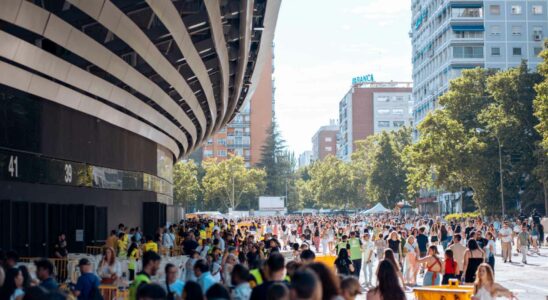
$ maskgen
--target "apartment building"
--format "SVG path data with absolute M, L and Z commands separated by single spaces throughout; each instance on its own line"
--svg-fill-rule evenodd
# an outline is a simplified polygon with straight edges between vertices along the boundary
M 542 49 L 548 26 L 547 8 L 548 0 L 526 1 L 486 0 L 480 1 L 468 0 L 464 1 L 450 0 L 412 0 L 412 21 L 410 35 L 412 41 L 413 85 L 413 97 L 414 101 L 413 114 L 414 124 L 418 124 L 428 112 L 438 107 L 437 99 L 448 89 L 450 80 L 460 76 L 462 70 L 478 67 L 494 69 L 505 69 L 519 65 L 522 60 L 527 60 L 530 68 L 534 70 L 541 60 L 538 56 Z

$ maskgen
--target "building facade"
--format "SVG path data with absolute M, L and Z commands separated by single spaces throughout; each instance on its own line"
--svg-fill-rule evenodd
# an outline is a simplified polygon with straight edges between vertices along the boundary
M 303 168 L 311 164 L 312 160 L 312 151 L 308 150 L 306 150 L 299 155 L 298 162 L 298 168 Z
M 371 135 L 387 130 L 397 130 L 404 126 L 411 127 L 411 110 L 412 100 L 411 96 L 412 84 L 408 82 L 370 82 L 354 84 L 348 92 L 339 103 L 339 130 L 337 156 L 344 160 L 350 160 L 354 147 L 355 142 L 366 138 Z
M 548 29 L 547 0 L 527 1 L 488 0 L 468 1 L 443 0 L 412 0 L 412 21 L 410 35 L 412 41 L 413 83 L 414 81 L 413 94 L 414 102 L 413 115 L 414 123 L 418 124 L 428 112 L 438 107 L 437 98 L 448 89 L 450 80 L 460 76 L 462 70 L 478 67 L 493 69 L 505 69 L 519 65 L 522 60 L 527 60 L 530 69 L 534 70 L 541 60 L 538 55 L 542 49 L 544 38 Z
M 247 167 L 255 165 L 260 161 L 263 146 L 267 137 L 267 133 L 272 124 L 274 103 L 273 56 L 271 51 L 268 56 L 272 57 L 265 62 L 260 80 L 250 99 L 243 104 L 239 111 L 231 121 L 215 135 L 208 139 L 207 143 L 203 145 L 202 159 L 210 159 L 225 160 L 229 155 L 234 155 L 243 157 Z
M 120 0 L 68 1 L 0 0 L 0 114 L 0 246 L 18 251 L 21 256 L 48 256 L 48 245 L 61 232 L 66 233 L 70 252 L 82 252 L 84 245 L 104 239 L 108 231 L 121 223 L 132 227 L 141 226 L 146 234 L 153 234 L 158 226 L 166 224 L 167 207 L 173 202 L 172 167 L 176 160 L 185 157 L 231 120 L 257 88 L 265 63 L 269 61 L 280 1 L 126 1 Z
M 312 161 L 321 160 L 330 155 L 337 156 L 337 136 L 339 132 L 339 128 L 335 120 L 330 120 L 330 125 L 320 127 L 311 139 L 312 143 L 312 154 L 311 159 Z

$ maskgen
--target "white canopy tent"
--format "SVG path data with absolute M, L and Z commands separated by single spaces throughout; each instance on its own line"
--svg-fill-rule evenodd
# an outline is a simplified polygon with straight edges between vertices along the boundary
M 369 209 L 361 213 L 364 214 L 374 214 L 385 213 L 390 212 L 390 210 L 384 207 L 381 203 L 377 203 L 376 205 Z

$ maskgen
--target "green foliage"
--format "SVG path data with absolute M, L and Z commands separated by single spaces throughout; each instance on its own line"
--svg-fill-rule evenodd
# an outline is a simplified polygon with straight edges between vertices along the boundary
M 537 96 L 534 101 L 534 115 L 538 118 L 539 122 L 535 129 L 541 134 L 542 138 L 541 144 L 544 150 L 544 155 L 548 156 L 548 39 L 546 39 L 544 49 L 540 55 L 543 59 L 542 63 L 538 65 L 538 71 L 544 78 L 542 82 L 538 83 L 535 87 L 536 93 L 537 91 Z
M 537 95 L 533 87 L 542 80 L 539 74 L 529 72 L 526 64 L 522 63 L 519 67 L 499 72 L 494 72 L 478 68 L 471 70 L 464 70 L 461 76 L 451 82 L 449 91 L 439 98 L 439 103 L 444 108 L 431 112 L 417 127 L 420 134 L 418 141 L 405 150 L 405 161 L 409 171 L 407 178 L 411 193 L 433 187 L 454 192 L 466 187 L 473 189 L 475 202 L 480 211 L 500 212 L 500 176 L 503 176 L 505 199 L 507 208 L 514 208 L 515 200 L 519 197 L 524 207 L 539 202 L 542 196 L 535 168 L 540 162 L 535 154 L 540 137 L 534 129 L 539 120 L 533 116 L 533 100 Z M 502 174 L 500 174 L 498 160 L 499 146 L 502 154 Z
M 286 149 L 285 142 L 282 138 L 277 127 L 277 122 L 273 120 L 270 127 L 267 132 L 267 138 L 261 150 L 261 159 L 257 165 L 257 167 L 265 170 L 266 174 L 266 185 L 265 194 L 273 196 L 280 196 L 286 194 L 287 179 L 293 174 L 296 164 L 296 160 L 293 154 Z
M 231 156 L 226 160 L 220 161 L 212 160 L 205 160 L 203 164 L 205 171 L 205 175 L 202 180 L 202 185 L 204 192 L 204 200 L 214 206 L 218 207 L 221 205 L 227 208 L 236 208 L 240 205 L 243 196 L 253 197 L 256 198 L 263 193 L 265 186 L 265 180 L 266 174 L 264 170 L 253 168 L 246 168 L 243 158 L 239 156 Z
M 379 134 L 374 135 L 362 142 L 358 143 L 357 150 L 352 154 L 353 165 L 355 165 L 354 171 L 358 182 L 354 183 L 362 190 L 365 191 L 366 198 L 375 202 L 379 202 L 388 207 L 392 207 L 398 202 L 406 198 L 407 192 L 407 187 L 406 180 L 407 172 L 402 155 L 404 148 L 411 144 L 411 133 L 410 129 L 404 128 L 400 130 L 392 132 L 385 131 Z
M 184 162 L 180 161 L 175 164 L 173 170 L 173 189 L 174 203 L 183 205 L 186 209 L 189 205 L 193 205 L 195 203 L 200 192 L 200 187 L 198 179 L 198 168 L 193 160 L 189 160 Z
M 459 213 L 449 214 L 444 217 L 444 219 L 448 222 L 455 221 L 459 221 L 469 219 L 476 218 L 481 215 L 479 212 L 471 212 L 467 213 Z
M 345 208 L 357 205 L 355 183 L 350 164 L 346 163 L 334 156 L 330 155 L 321 160 L 316 162 L 310 167 L 309 172 L 311 179 L 309 183 L 318 207 L 341 208 Z

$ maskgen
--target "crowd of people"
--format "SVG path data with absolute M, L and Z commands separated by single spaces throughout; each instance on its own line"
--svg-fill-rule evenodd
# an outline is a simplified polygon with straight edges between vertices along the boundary
M 544 238 L 543 226 L 536 214 L 529 218 L 521 216 L 513 220 L 480 217 L 448 222 L 440 218 L 383 216 L 283 216 L 236 219 L 220 218 L 202 218 L 186 219 L 159 229 L 151 236 L 144 235 L 139 228 L 128 228 L 122 224 L 110 234 L 103 249 L 102 260 L 94 267 L 86 257 L 79 260 L 80 275 L 75 285 L 71 286 L 71 295 L 79 299 L 100 299 L 99 284 L 115 285 L 126 280 L 129 284 L 129 299 L 232 299 L 236 300 L 293 299 L 352 300 L 364 292 L 367 299 L 406 299 L 406 292 L 414 287 L 454 283 L 472 284 L 476 300 L 488 300 L 501 296 L 513 298 L 514 294 L 495 282 L 495 256 L 499 239 L 503 263 L 512 262 L 512 252 L 517 251 L 526 265 L 528 256 L 537 254 Z M 19 265 L 16 252 L 0 253 L 0 299 L 47 299 L 46 295 L 63 298 L 53 274 L 54 265 L 46 259 L 36 261 L 36 275 L 34 280 L 24 265 Z M 161 263 L 167 255 L 182 255 L 188 258 L 183 264 Z M 129 260 L 127 277 L 120 264 L 120 259 Z M 162 266 L 162 278 L 157 276 Z

